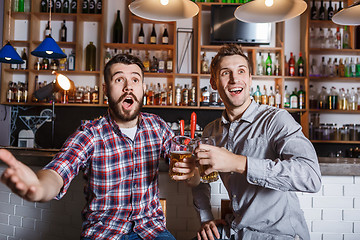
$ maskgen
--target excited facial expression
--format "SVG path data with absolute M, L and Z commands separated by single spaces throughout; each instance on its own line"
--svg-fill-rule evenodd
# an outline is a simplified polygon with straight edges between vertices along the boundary
M 142 107 L 142 102 L 145 90 L 145 85 L 143 82 L 143 78 L 141 70 L 139 66 L 135 64 L 128 65 L 121 63 L 117 63 L 112 65 L 110 71 L 111 75 L 111 79 L 108 88 L 106 91 L 109 101 L 109 107 L 114 116 L 116 120 L 125 121 L 130 121 L 136 119 Z
M 232 55 L 223 57 L 220 63 L 218 70 L 217 79 L 212 79 L 211 84 L 213 89 L 217 89 L 225 105 L 227 110 L 239 110 L 243 112 L 251 102 L 250 93 L 250 88 L 252 83 L 252 79 L 249 71 L 249 67 L 247 62 L 245 58 L 239 55 Z

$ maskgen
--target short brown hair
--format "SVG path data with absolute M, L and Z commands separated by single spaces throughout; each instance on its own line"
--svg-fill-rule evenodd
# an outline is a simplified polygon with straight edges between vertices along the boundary
M 235 44 L 226 44 L 221 47 L 216 55 L 213 59 L 210 66 L 211 78 L 212 79 L 214 80 L 217 79 L 217 76 L 219 68 L 220 63 L 223 57 L 224 58 L 226 56 L 239 55 L 245 58 L 247 62 L 249 70 L 249 74 L 251 74 L 252 70 L 252 67 L 248 58 L 244 53 L 239 45 Z

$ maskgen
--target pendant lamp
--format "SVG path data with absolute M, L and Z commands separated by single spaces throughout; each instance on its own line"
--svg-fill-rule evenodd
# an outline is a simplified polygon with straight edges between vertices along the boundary
M 13 64 L 20 64 L 24 63 L 24 62 L 13 47 L 10 43 L 9 41 L 8 43 L 4 45 L 2 49 L 0 51 L 0 62 L 4 63 Z
M 3 47 L 0 51 L 0 62 L 4 63 L 13 64 L 20 64 L 24 63 L 24 62 L 16 51 L 10 43 L 9 40 Z M 10 39 L 10 29 L 11 11 L 11 2 L 13 1 L 10 1 L 8 15 L 9 16 L 8 23 L 8 39 Z
M 140 17 L 151 20 L 158 21 L 174 21 L 193 17 L 198 14 L 199 10 L 198 5 L 190 0 L 135 0 L 129 4 L 129 8 L 132 13 Z
M 293 18 L 300 15 L 305 11 L 307 7 L 307 3 L 303 0 L 254 0 L 240 6 L 235 10 L 234 14 L 237 19 L 241 21 L 252 23 L 264 23 L 279 22 Z
M 46 37 L 43 41 L 35 50 L 31 52 L 31 54 L 37 57 L 56 59 L 66 58 L 67 57 L 65 53 L 63 52 L 55 41 L 51 36 L 51 33 L 50 35 Z M 49 1 L 49 27 L 51 30 L 51 5 L 52 1 Z
M 347 8 L 342 9 L 342 10 L 337 13 L 332 17 L 332 21 L 337 24 L 342 25 L 360 25 L 360 1 L 357 2 Z

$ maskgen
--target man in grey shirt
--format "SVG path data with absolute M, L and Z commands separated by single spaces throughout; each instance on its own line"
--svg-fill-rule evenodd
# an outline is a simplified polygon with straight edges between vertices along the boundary
M 225 45 L 219 51 L 211 63 L 211 77 L 210 82 L 213 89 L 218 90 L 226 109 L 221 118 L 207 125 L 203 136 L 215 136 L 216 146 L 202 144 L 195 150 L 195 154 L 200 164 L 207 164 L 211 165 L 206 174 L 216 171 L 220 172 L 221 179 L 228 192 L 233 212 L 227 222 L 231 229 L 231 239 L 261 240 L 310 239 L 309 232 L 295 192 L 318 192 L 321 186 L 321 175 L 316 153 L 312 144 L 303 134 L 301 127 L 286 110 L 255 103 L 250 96 L 250 89 L 252 82 L 251 69 L 248 58 L 237 45 Z M 199 173 L 188 182 L 193 188 L 194 205 L 199 214 L 202 225 L 197 235 L 198 239 L 208 239 L 221 238 L 217 226 L 221 221 L 213 219 L 210 202 L 210 184 L 199 183 Z

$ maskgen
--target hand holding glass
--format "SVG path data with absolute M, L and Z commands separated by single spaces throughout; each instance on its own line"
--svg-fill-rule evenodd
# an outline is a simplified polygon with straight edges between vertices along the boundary
M 218 172 L 216 171 L 213 172 L 207 175 L 206 176 L 205 171 L 211 167 L 210 165 L 204 165 L 198 164 L 199 173 L 201 178 L 200 181 L 203 183 L 208 183 L 213 182 L 218 180 L 219 176 Z M 206 144 L 210 145 L 215 146 L 215 138 L 211 136 L 212 137 L 203 137 L 196 139 L 196 146 L 199 146 L 199 144 Z
M 169 174 L 172 179 L 174 175 L 175 176 L 181 176 L 185 174 L 181 173 L 173 172 L 173 168 L 176 162 L 182 162 L 186 158 L 191 158 L 192 156 L 194 143 L 191 138 L 184 136 L 176 136 L 171 139 L 170 153 L 170 159 Z

